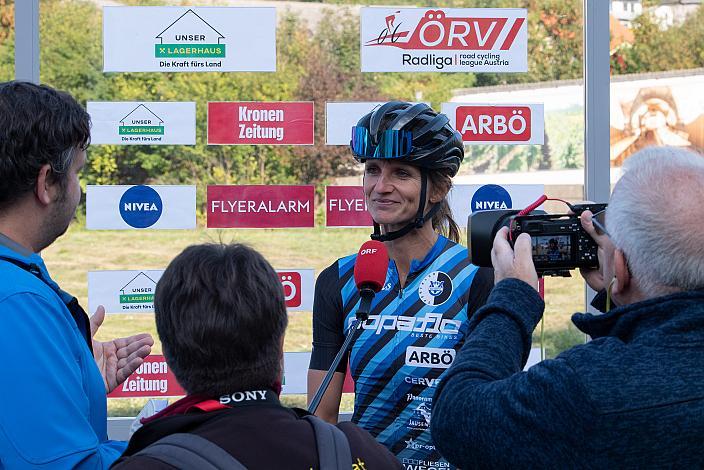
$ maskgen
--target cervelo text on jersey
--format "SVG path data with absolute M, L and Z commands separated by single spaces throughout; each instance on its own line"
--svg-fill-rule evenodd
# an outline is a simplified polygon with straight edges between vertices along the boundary
M 434 368 L 445 369 L 450 367 L 454 360 L 456 355 L 456 350 L 448 348 L 414 347 L 410 346 L 406 348 L 405 365 L 426 368 Z
M 431 333 L 453 335 L 460 334 L 461 320 L 445 319 L 442 314 L 436 313 L 427 313 L 422 317 L 409 317 L 398 315 L 369 315 L 368 320 L 359 324 L 358 329 L 371 330 L 375 330 L 375 334 L 379 334 L 383 331 L 389 330 L 406 331 L 417 333 Z M 348 318 L 348 327 L 354 323 L 355 318 Z

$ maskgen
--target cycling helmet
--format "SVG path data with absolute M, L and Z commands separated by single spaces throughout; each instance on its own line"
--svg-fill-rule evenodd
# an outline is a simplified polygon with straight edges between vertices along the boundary
M 447 115 L 435 113 L 428 105 L 422 103 L 414 104 L 405 102 L 393 101 L 384 104 L 362 117 L 352 130 L 351 149 L 356 160 L 362 163 L 369 159 L 385 159 L 397 161 L 417 166 L 421 169 L 421 189 L 419 207 L 415 218 L 402 229 L 382 234 L 379 224 L 374 220 L 374 232 L 370 237 L 375 240 L 387 241 L 399 238 L 416 228 L 421 228 L 440 208 L 440 204 L 435 204 L 425 214 L 425 202 L 427 191 L 427 171 L 446 171 L 450 177 L 456 176 L 464 156 L 464 149 L 461 134 L 451 127 Z
M 464 156 L 464 148 L 460 133 L 453 129 L 446 115 L 436 113 L 425 103 L 414 104 L 405 102 L 392 101 L 384 104 L 362 117 L 353 129 L 351 148 L 356 159 L 361 162 L 370 159 L 393 159 L 431 170 L 447 170 L 451 177 L 456 175 Z M 396 142 L 390 142 L 392 134 Z

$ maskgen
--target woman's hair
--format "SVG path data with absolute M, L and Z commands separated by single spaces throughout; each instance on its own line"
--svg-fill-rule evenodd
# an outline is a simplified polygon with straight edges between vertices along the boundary
M 443 200 L 439 202 L 440 208 L 434 215 L 432 219 L 432 223 L 433 229 L 456 243 L 460 243 L 460 231 L 459 227 L 453 218 L 452 213 L 447 196 L 452 186 L 452 180 L 450 176 L 446 171 L 438 170 L 427 170 L 428 178 L 431 184 L 431 190 L 436 190 L 444 194 Z

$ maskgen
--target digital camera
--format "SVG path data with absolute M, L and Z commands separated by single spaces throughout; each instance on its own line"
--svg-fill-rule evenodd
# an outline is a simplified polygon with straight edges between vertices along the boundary
M 599 267 L 597 255 L 598 246 L 582 227 L 578 216 L 587 209 L 595 214 L 604 210 L 608 204 L 576 204 L 571 206 L 574 214 L 548 214 L 543 211 L 535 210 L 528 215 L 518 216 L 519 210 L 495 210 L 479 211 L 470 215 L 468 221 L 468 243 L 471 263 L 483 267 L 491 267 L 491 250 L 496 233 L 503 226 L 509 227 L 511 246 L 521 233 L 528 233 L 531 237 L 533 261 L 538 274 L 542 276 L 569 276 L 569 271 L 578 268 L 595 269 Z

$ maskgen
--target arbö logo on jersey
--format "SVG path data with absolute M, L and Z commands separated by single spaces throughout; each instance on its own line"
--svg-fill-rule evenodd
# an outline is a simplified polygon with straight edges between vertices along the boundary
M 512 208 L 512 200 L 507 190 L 498 185 L 492 184 L 481 186 L 474 194 L 471 201 L 471 211 L 473 212 L 485 210 L 508 209 Z
M 422 317 L 413 317 L 390 315 L 370 315 L 367 321 L 360 323 L 358 329 L 370 330 L 374 330 L 375 334 L 379 334 L 383 331 L 393 330 L 424 334 L 435 334 L 458 335 L 462 321 L 450 319 L 444 319 L 442 314 L 432 313 L 427 313 Z M 353 317 L 348 319 L 348 326 L 351 326 L 356 319 Z
M 451 278 L 446 273 L 439 271 L 435 271 L 425 276 L 419 285 L 418 290 L 420 299 L 427 305 L 434 306 L 441 305 L 449 299 L 453 290 L 453 286 Z
M 448 369 L 453 362 L 457 352 L 451 348 L 442 348 L 416 347 L 410 346 L 406 348 L 405 365 L 426 368 L 433 368 Z
M 136 228 L 146 228 L 150 227 L 156 223 L 162 215 L 163 207 L 162 199 L 156 190 L 148 186 L 140 185 L 131 187 L 123 193 L 119 203 L 119 209 L 122 219 L 130 226 Z
M 300 272 L 278 272 L 284 290 L 286 306 L 290 308 L 300 307 L 302 302 L 302 296 L 301 292 L 302 288 L 302 282 Z
M 464 142 L 508 141 L 515 142 L 527 142 L 531 140 L 531 109 L 527 106 L 458 106 L 456 110 L 456 122 Z

